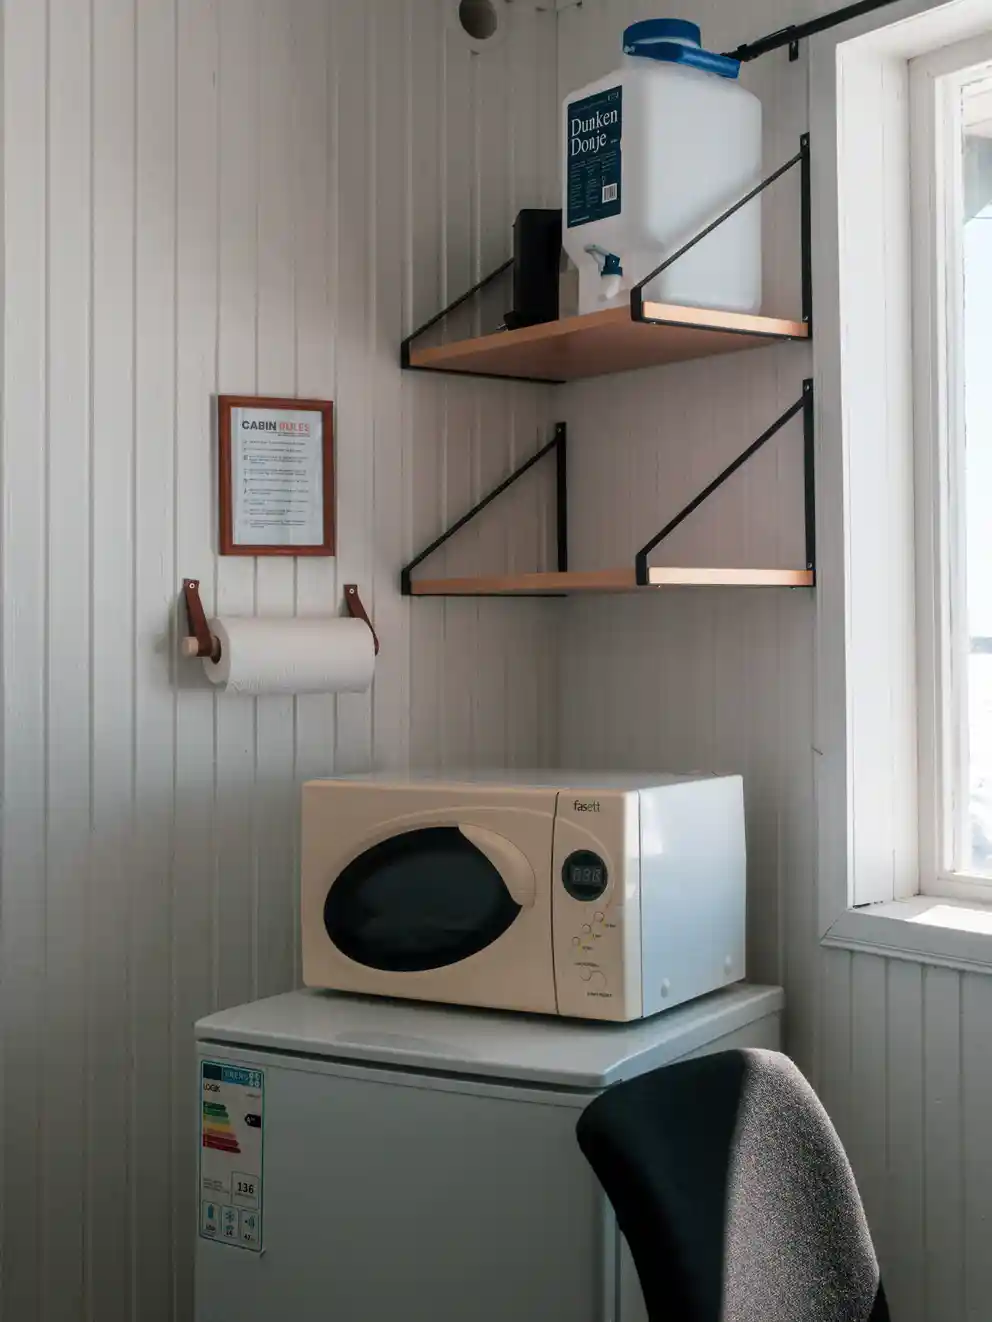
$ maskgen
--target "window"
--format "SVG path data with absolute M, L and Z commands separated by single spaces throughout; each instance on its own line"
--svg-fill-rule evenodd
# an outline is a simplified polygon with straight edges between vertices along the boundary
M 989 102 L 992 85 L 992 0 L 900 0 L 810 39 L 810 70 L 817 429 L 818 573 L 816 651 L 816 770 L 818 922 L 824 944 L 992 971 L 992 851 L 986 847 L 986 810 L 992 803 L 992 673 L 992 555 L 992 414 L 992 266 Z
M 980 37 L 912 60 L 910 68 L 915 393 L 918 669 L 920 685 L 920 889 L 929 893 L 992 900 L 992 40 Z

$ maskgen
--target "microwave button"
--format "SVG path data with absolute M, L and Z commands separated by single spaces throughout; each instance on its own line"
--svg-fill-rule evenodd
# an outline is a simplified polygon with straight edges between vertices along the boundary
M 586 935 L 590 934 L 593 930 L 589 924 L 584 924 L 582 928 L 582 933 Z
M 598 912 L 594 915 L 596 923 L 600 924 L 604 923 L 605 919 L 605 914 L 602 912 Z
M 599 970 L 593 970 L 590 982 L 593 989 L 601 990 L 605 988 L 607 984 L 607 980 L 605 974 Z
M 593 974 L 593 970 L 584 966 L 579 969 L 580 979 L 585 982 L 589 982 L 592 978 Z

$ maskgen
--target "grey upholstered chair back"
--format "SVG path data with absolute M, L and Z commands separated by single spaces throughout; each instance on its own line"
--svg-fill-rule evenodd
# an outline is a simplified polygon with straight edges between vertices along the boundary
M 586 1109 L 578 1125 L 579 1142 L 612 1203 L 637 1265 L 651 1322 L 889 1322 L 869 1229 L 849 1162 L 829 1118 L 806 1079 L 788 1058 L 772 1051 L 729 1051 L 678 1064 L 611 1088 Z

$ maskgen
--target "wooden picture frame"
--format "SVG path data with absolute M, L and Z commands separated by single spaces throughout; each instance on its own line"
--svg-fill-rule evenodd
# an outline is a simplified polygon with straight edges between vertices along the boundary
M 218 399 L 219 473 L 219 552 L 226 556 L 333 556 L 335 552 L 335 495 L 333 425 L 333 402 L 324 400 L 220 395 Z M 305 418 L 293 419 L 293 414 L 311 415 Z M 313 414 L 320 414 L 320 424 L 315 424 Z M 319 426 L 320 437 L 314 435 L 313 426 Z

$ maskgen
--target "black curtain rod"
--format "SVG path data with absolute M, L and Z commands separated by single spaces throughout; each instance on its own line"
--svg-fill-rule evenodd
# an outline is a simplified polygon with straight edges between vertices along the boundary
M 798 43 L 803 39 L 895 2 L 895 0 L 859 0 L 859 1 L 802 24 L 788 26 L 754 42 L 745 44 L 726 54 L 731 58 L 744 62 L 749 61 L 787 45 L 790 49 L 790 58 L 798 58 Z

